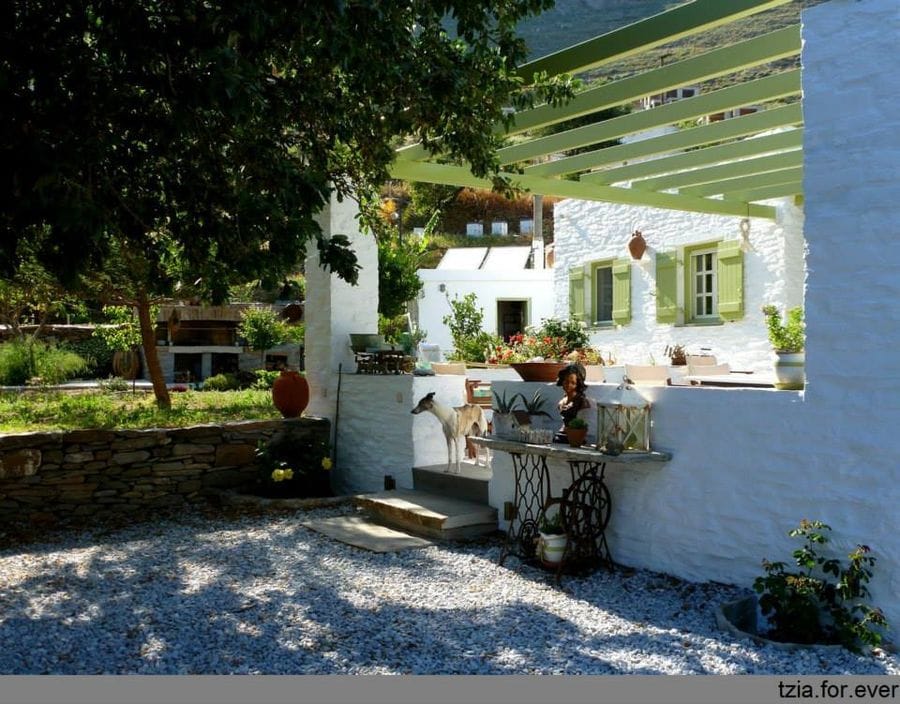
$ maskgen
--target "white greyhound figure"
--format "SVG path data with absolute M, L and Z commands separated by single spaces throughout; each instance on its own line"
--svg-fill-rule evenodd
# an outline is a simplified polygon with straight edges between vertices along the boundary
M 480 436 L 486 435 L 488 428 L 486 418 L 482 407 L 472 404 L 455 407 L 443 405 L 434 399 L 435 393 L 430 392 L 420 400 L 411 413 L 418 414 L 427 411 L 435 415 L 440 422 L 447 444 L 448 460 L 445 472 L 449 472 L 455 451 L 455 473 L 460 474 L 460 452 L 459 441 L 471 435 Z M 476 451 L 476 463 L 478 465 L 482 447 Z M 484 448 L 485 456 L 484 467 L 488 462 L 487 448 Z

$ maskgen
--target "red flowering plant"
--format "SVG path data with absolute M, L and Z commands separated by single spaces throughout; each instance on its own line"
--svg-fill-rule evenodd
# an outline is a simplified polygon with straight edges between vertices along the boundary
M 506 343 L 494 345 L 485 356 L 489 363 L 507 364 L 531 361 L 563 361 L 576 350 L 587 347 L 588 338 L 582 323 L 576 320 L 564 321 L 553 319 L 543 319 L 540 326 L 530 326 L 525 332 L 512 335 Z

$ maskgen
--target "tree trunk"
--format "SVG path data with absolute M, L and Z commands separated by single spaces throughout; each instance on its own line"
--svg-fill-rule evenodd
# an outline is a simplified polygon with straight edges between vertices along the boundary
M 138 297 L 137 307 L 140 326 L 142 345 L 149 375 L 151 380 L 158 408 L 167 410 L 171 408 L 171 402 L 170 395 L 164 380 L 157 352 L 154 321 L 150 318 L 150 303 L 144 294 Z

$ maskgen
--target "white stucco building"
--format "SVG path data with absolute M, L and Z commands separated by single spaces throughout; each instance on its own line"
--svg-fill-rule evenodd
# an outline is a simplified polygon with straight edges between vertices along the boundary
M 448 326 L 443 323 L 444 317 L 452 313 L 450 301 L 473 292 L 476 296 L 476 304 L 484 313 L 483 330 L 502 336 L 513 334 L 554 315 L 553 282 L 553 269 L 532 268 L 531 247 L 521 247 L 479 247 L 449 249 L 436 269 L 422 269 L 417 272 L 423 283 L 423 289 L 417 304 L 418 327 L 427 332 L 427 342 L 439 345 L 445 356 L 453 350 L 453 343 Z
M 775 222 L 753 220 L 749 237 L 754 250 L 743 253 L 747 277 L 742 321 L 719 325 L 715 342 L 706 328 L 670 323 L 654 325 L 651 289 L 657 254 L 695 242 L 730 241 L 739 236 L 738 217 L 685 216 L 668 228 L 647 211 L 634 220 L 572 200 L 557 211 L 558 269 L 552 282 L 554 309 L 567 309 L 569 265 L 623 258 L 632 229 L 642 229 L 650 243 L 649 264 L 631 264 L 631 330 L 621 330 L 623 350 L 656 351 L 667 343 L 711 344 L 725 356 L 755 366 L 765 351 L 754 342 L 742 350 L 739 339 L 761 337 L 758 307 L 765 302 L 787 305 L 802 301 L 807 320 L 806 385 L 804 392 L 694 387 L 654 387 L 645 394 L 653 404 L 652 444 L 673 457 L 661 466 L 608 468 L 613 510 L 607 534 L 612 557 L 621 564 L 664 572 L 692 580 L 713 580 L 748 586 L 761 574 L 761 559 L 788 559 L 796 544 L 786 533 L 803 518 L 823 520 L 834 528 L 832 548 L 843 557 L 858 543 L 869 545 L 877 561 L 871 586 L 871 600 L 885 611 L 896 643 L 900 618 L 900 533 L 896 528 L 900 489 L 895 432 L 900 419 L 900 371 L 895 352 L 899 345 L 900 251 L 892 239 L 900 229 L 900 154 L 897 71 L 885 57 L 895 55 L 900 22 L 896 0 L 833 0 L 804 11 L 802 27 L 803 151 L 803 211 L 781 206 Z M 337 433 L 336 485 L 341 492 L 379 490 L 383 472 L 398 475 L 397 486 L 408 487 L 410 462 L 434 461 L 416 448 L 417 442 L 442 442 L 435 418 L 410 414 L 417 394 L 435 389 L 450 404 L 463 397 L 462 377 L 445 377 L 431 390 L 426 378 L 344 376 Z M 347 360 L 346 333 L 374 323 L 377 300 L 370 282 L 355 289 L 332 281 L 311 262 L 309 286 L 306 361 L 312 393 L 310 412 L 336 418 L 337 364 Z M 512 497 L 512 469 L 508 454 L 494 453 L 491 503 L 499 508 Z M 353 218 L 340 216 L 335 204 L 326 216 L 329 231 L 352 232 Z M 375 245 L 357 236 L 364 261 L 372 261 Z M 613 330 L 597 330 L 600 345 Z

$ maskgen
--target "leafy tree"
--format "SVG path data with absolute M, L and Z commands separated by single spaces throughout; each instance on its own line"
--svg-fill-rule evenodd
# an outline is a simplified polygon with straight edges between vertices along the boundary
M 291 335 L 287 324 L 279 318 L 275 312 L 269 309 L 255 309 L 251 308 L 244 311 L 238 327 L 238 334 L 244 338 L 252 349 L 260 351 L 262 364 L 265 366 L 265 355 L 267 350 L 289 340 Z
M 572 94 L 569 79 L 539 80 L 525 87 L 515 68 L 527 55 L 515 26 L 523 19 L 552 6 L 552 0 L 414 0 L 338 3 L 275 3 L 258 0 L 183 1 L 10 0 L 2 23 L 0 101 L 4 107 L 0 136 L 0 270 L 15 269 L 18 243 L 45 229 L 53 234 L 41 246 L 40 261 L 72 282 L 81 271 L 106 271 L 113 261 L 125 278 L 111 277 L 116 302 L 137 307 L 145 355 L 159 406 L 171 406 L 155 348 L 150 306 L 182 282 L 197 281 L 206 298 L 218 303 L 232 284 L 257 279 L 269 286 L 298 264 L 308 244 L 317 247 L 323 266 L 354 284 L 359 267 L 345 235 L 324 235 L 314 218 L 332 196 L 358 198 L 368 211 L 378 185 L 386 180 L 396 141 L 408 136 L 450 160 L 467 162 L 477 176 L 497 175 L 496 149 L 504 138 L 494 126 L 511 120 L 504 107 L 524 108 L 541 99 L 556 103 Z

